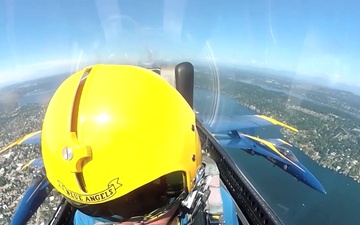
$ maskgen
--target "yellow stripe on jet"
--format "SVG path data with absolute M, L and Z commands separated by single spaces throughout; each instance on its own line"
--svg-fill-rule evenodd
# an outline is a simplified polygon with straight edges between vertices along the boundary
M 275 152 L 279 155 L 282 156 L 282 155 L 274 145 L 270 142 L 260 138 L 245 134 L 242 134 L 245 136 L 249 138 L 259 142 L 265 145 Z
M 297 131 L 299 130 L 291 126 L 276 120 L 276 119 L 271 118 L 264 115 L 254 115 L 256 116 L 263 119 L 268 121 L 274 124 L 274 125 L 278 125 L 293 131 L 295 132 L 299 132 Z
M 34 131 L 36 132 L 32 132 L 28 134 L 23 137 L 19 138 L 19 139 L 12 143 L 0 150 L 0 154 L 15 146 L 15 145 L 19 145 L 20 144 L 26 140 L 37 134 L 41 132 L 42 131 Z
M 292 147 L 294 146 L 284 140 L 283 140 L 279 138 L 277 140 L 283 143 L 284 144 L 288 145 L 288 146 Z
M 249 138 L 259 142 L 265 145 L 275 152 L 282 158 L 286 160 L 301 170 L 304 171 L 304 170 L 295 163 L 294 162 L 290 160 L 281 153 L 278 150 L 272 143 L 263 139 L 252 136 L 246 134 L 242 134 L 245 136 Z
M 35 159 L 30 160 L 28 163 L 27 163 L 22 166 L 19 171 L 21 172 L 22 171 L 28 167 L 31 163 L 35 161 Z

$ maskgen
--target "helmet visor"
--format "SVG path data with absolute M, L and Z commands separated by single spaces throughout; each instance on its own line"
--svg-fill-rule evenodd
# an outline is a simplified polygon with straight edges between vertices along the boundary
M 184 185 L 182 172 L 174 172 L 164 176 L 140 187 L 129 193 L 121 197 L 105 203 L 89 205 L 79 204 L 69 200 L 69 202 L 82 212 L 90 216 L 103 218 L 115 222 L 133 221 L 134 222 L 146 222 L 154 220 L 165 214 L 168 211 L 173 208 L 173 206 L 180 202 L 186 195 L 185 191 L 186 189 Z

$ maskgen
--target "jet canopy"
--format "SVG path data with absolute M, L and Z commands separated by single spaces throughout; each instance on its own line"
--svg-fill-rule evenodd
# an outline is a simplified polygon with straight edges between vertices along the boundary
M 298 162 L 299 161 L 295 155 L 292 151 L 286 148 L 284 148 L 278 147 L 279 152 L 289 159 L 294 162 Z

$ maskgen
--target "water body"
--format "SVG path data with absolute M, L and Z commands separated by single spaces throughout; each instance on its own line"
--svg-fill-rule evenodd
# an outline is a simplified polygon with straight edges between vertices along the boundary
M 329 225 L 334 224 L 360 224 L 360 220 L 357 216 L 359 211 L 360 203 L 360 184 L 351 179 L 332 170 L 324 168 L 312 160 L 296 147 L 291 149 L 297 157 L 320 181 L 324 186 L 328 194 L 326 195 L 316 191 L 295 179 L 290 175 L 279 168 L 274 166 L 268 161 L 262 157 L 258 156 L 252 156 L 245 152 L 240 150 L 226 149 L 231 157 L 281 219 L 286 224 L 292 225 L 309 224 L 320 225 L 325 224 Z M 254 114 L 254 112 L 238 104 L 235 99 L 222 95 L 212 93 L 207 91 L 195 89 L 195 107 L 201 116 L 204 115 L 204 122 L 209 122 L 210 117 L 214 120 L 221 118 L 223 116 L 235 116 L 249 114 Z M 282 137 L 277 127 L 268 127 L 264 128 L 257 128 L 256 132 L 263 137 Z M 216 115 L 211 117 L 210 112 Z
M 303 94 L 296 93 L 292 91 L 292 89 L 289 90 L 284 88 L 278 88 L 267 86 L 268 85 L 258 84 L 254 83 L 252 80 L 242 79 L 233 79 L 236 81 L 248 84 L 255 85 L 256 85 L 266 90 L 274 91 L 277 92 L 286 94 L 288 96 L 292 96 L 298 98 L 302 100 L 312 101 L 314 101 L 310 99 Z
M 19 98 L 18 104 L 20 107 L 31 103 L 47 104 L 51 98 L 55 91 L 55 89 L 51 90 L 49 90 L 41 91 L 29 94 L 24 95 L 20 100 Z
M 47 104 L 60 84 L 65 80 L 68 75 L 66 74 L 61 74 L 57 75 L 36 79 L 38 80 L 33 80 L 18 84 L 11 87 L 15 89 L 20 93 L 25 93 L 21 97 L 17 102 L 18 106 L 23 106 L 32 103 Z

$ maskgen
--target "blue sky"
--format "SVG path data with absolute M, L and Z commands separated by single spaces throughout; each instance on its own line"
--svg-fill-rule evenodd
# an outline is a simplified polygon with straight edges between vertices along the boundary
M 155 60 L 214 60 L 218 63 L 227 63 L 231 65 L 243 65 L 293 71 L 302 76 L 319 76 L 328 78 L 330 84 L 344 82 L 360 86 L 359 72 L 360 46 L 360 17 L 358 1 L 310 0 L 259 0 L 239 1 L 231 0 L 222 2 L 213 0 L 195 1 L 180 0 L 174 1 L 117 1 L 113 0 L 103 1 L 51 1 L 39 0 L 23 1 L 0 1 L 0 84 L 58 73 L 69 72 L 93 63 L 135 63 L 149 60 L 149 55 Z

